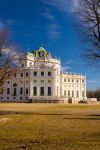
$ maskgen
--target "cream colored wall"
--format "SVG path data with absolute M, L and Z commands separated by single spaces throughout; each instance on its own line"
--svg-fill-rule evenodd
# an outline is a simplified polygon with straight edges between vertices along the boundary
M 19 68 L 17 73 L 17 77 L 15 78 L 14 79 L 13 75 L 9 81 L 12 83 L 8 85 L 6 81 L 5 85 L 4 100 L 6 100 L 8 96 L 9 96 L 9 99 L 13 100 L 13 84 L 16 83 L 17 83 L 18 87 L 18 91 L 16 100 L 19 100 L 21 96 L 22 98 L 23 96 L 23 100 L 22 101 L 26 99 L 26 97 L 34 98 L 33 93 L 33 88 L 35 85 L 38 89 L 37 92 L 38 90 L 37 98 L 41 97 L 40 96 L 40 88 L 42 85 L 45 89 L 45 94 L 44 99 L 48 98 L 47 93 L 47 88 L 50 86 L 52 88 L 52 92 L 51 99 L 54 98 L 65 98 L 67 103 L 69 97 L 68 95 L 68 91 L 70 91 L 70 97 L 75 98 L 74 102 L 77 98 L 79 100 L 84 98 L 85 100 L 86 98 L 86 77 L 82 75 L 65 74 L 61 74 L 61 64 L 60 60 L 55 59 L 51 58 L 43 60 L 39 59 L 39 60 L 34 58 L 32 55 L 24 55 L 20 61 L 23 65 L 24 62 L 25 66 L 20 68 Z M 9 87 L 11 91 L 11 94 L 9 95 L 7 95 L 6 92 L 7 87 Z M 24 93 L 21 95 L 20 94 L 20 87 L 23 87 L 24 89 Z M 29 90 L 29 95 L 25 94 L 25 89 L 28 88 Z M 38 76 L 34 76 L 32 72 L 37 71 Z M 48 71 L 51 71 L 52 75 L 51 77 L 48 77 Z M 23 72 L 24 74 L 24 77 L 20 77 L 20 73 Z M 29 72 L 29 77 L 26 77 L 25 74 L 27 72 Z M 44 71 L 44 76 L 41 76 L 41 71 Z M 83 90 L 85 94 L 83 98 L 82 94 L 82 92 Z M 77 97 L 77 90 L 79 93 L 79 97 Z M 66 96 L 64 96 L 64 91 L 66 91 Z M 74 96 L 72 96 L 72 91 L 74 91 Z M 34 80 L 37 80 L 37 83 L 34 83 Z M 44 80 L 44 83 L 41 83 L 41 80 Z M 48 80 L 51 80 L 51 83 L 48 83 Z M 41 66 L 42 63 L 44 66 L 44 68 L 42 67 Z M 64 82 L 64 79 L 66 79 L 66 82 Z M 68 80 L 72 80 L 70 81 L 72 82 L 68 82 Z M 82 83 L 82 80 L 84 80 L 84 83 Z M 73 83 L 72 81 L 73 79 L 74 81 Z M 77 80 L 79 81 L 77 84 Z M 25 82 L 28 81 L 28 83 Z

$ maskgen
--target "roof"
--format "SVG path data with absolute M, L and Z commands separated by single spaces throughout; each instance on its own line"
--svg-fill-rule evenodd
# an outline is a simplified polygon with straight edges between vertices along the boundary
M 35 56 L 33 57 L 40 58 L 51 57 L 51 54 L 46 50 L 42 47 L 38 48 L 40 49 L 34 51 L 34 49 L 31 53 Z

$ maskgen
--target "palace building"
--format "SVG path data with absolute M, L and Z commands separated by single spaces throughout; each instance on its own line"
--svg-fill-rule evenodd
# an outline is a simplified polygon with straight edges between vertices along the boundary
M 5 82 L 4 87 L 4 91 L 0 96 L 0 101 L 19 102 L 29 102 L 31 101 L 35 103 L 55 103 L 59 102 L 66 103 L 78 103 L 83 100 L 86 100 L 86 76 L 72 73 L 62 73 L 61 68 L 61 61 L 58 59 L 52 57 L 51 54 L 42 47 L 39 48 L 39 49 L 30 53 L 26 53 L 26 54 L 20 56 L 20 67 L 17 68 L 15 73 L 14 73 L 10 75 L 9 73 L 10 78 Z

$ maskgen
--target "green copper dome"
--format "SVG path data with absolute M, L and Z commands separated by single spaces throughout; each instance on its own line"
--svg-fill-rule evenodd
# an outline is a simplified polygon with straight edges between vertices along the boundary
M 30 53 L 33 53 L 34 57 L 38 58 L 42 58 L 51 57 L 51 54 L 42 47 L 38 48 L 40 49 L 34 51 L 34 50 Z

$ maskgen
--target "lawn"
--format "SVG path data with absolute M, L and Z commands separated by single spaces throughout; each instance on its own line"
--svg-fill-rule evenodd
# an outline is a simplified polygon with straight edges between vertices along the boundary
M 96 105 L 90 105 L 86 104 L 82 105 L 81 104 L 77 105 L 59 104 L 19 104 L 1 103 L 0 106 L 0 150 L 100 150 L 100 104 Z

